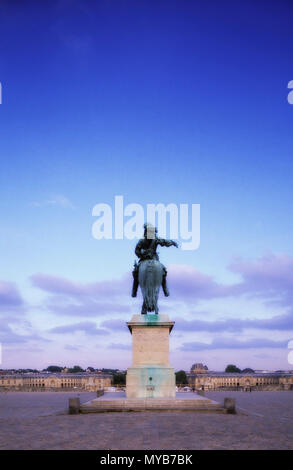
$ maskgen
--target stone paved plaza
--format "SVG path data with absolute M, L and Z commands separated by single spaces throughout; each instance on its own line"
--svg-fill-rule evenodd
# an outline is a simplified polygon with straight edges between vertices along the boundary
M 0 394 L 0 449 L 111 449 L 128 450 L 139 449 L 143 450 L 154 449 L 172 450 L 221 449 L 293 449 L 293 392 L 227 392 L 206 392 L 207 397 L 220 402 L 227 396 L 236 398 L 236 404 L 239 411 L 237 415 L 227 415 L 212 413 L 169 412 L 125 413 L 114 413 L 83 415 L 66 415 L 69 397 L 79 396 L 82 403 L 94 398 L 94 393 L 68 393 L 51 392 L 33 393 L 11 392 Z

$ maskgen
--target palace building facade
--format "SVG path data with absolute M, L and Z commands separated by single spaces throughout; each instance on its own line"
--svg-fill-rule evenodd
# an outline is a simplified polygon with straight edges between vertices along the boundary
M 189 386 L 198 390 L 245 390 L 243 391 L 252 390 L 293 390 L 293 374 L 287 374 L 274 372 L 270 373 L 221 373 L 205 371 L 205 373 L 196 373 L 192 372 L 186 374 L 187 376 Z
M 44 374 L 40 373 L 36 373 L 32 374 L 26 374 L 4 375 L 0 375 L 0 391 L 65 391 L 69 390 L 90 391 L 97 391 L 111 386 L 112 380 L 112 375 L 108 374 L 91 374 L 81 373 L 77 374 L 69 373 L 49 373 Z

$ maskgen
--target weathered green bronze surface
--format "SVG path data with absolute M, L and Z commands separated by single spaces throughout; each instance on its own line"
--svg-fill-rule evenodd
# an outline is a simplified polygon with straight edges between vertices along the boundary
M 147 312 L 154 312 L 158 315 L 158 298 L 160 286 L 162 286 L 165 296 L 169 296 L 169 292 L 166 281 L 167 271 L 164 265 L 160 263 L 158 254 L 156 252 L 158 245 L 167 247 L 172 246 L 178 247 L 178 245 L 175 241 L 162 239 L 157 237 L 157 229 L 150 224 L 144 224 L 144 238 L 139 240 L 135 249 L 135 253 L 139 259 L 139 262 L 134 264 L 133 277 L 132 297 L 136 297 L 138 288 L 140 285 L 143 297 L 143 302 L 141 314 L 147 314 Z

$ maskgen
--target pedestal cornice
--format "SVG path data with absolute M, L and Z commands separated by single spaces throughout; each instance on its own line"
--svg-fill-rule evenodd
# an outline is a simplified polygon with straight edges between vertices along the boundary
M 128 327 L 132 335 L 132 328 L 135 327 L 168 327 L 169 329 L 169 333 L 170 333 L 175 323 L 175 322 L 170 321 L 168 315 L 164 314 L 143 314 L 145 315 L 138 314 L 134 314 L 131 319 L 127 324 Z

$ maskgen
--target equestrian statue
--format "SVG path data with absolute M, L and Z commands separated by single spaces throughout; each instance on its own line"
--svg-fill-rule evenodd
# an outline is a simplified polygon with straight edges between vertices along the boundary
M 158 315 L 158 299 L 160 287 L 161 285 L 165 296 L 169 296 L 169 292 L 166 279 L 167 277 L 167 271 L 165 266 L 159 261 L 159 257 L 156 251 L 158 246 L 174 246 L 178 248 L 178 244 L 172 240 L 167 240 L 157 237 L 157 230 L 152 224 L 144 224 L 144 238 L 140 239 L 137 244 L 135 249 L 135 253 L 139 260 L 138 264 L 135 260 L 133 272 L 133 279 L 132 298 L 137 296 L 138 285 L 141 287 L 143 298 L 143 302 L 141 314 L 147 314 L 147 312 L 154 312 Z

